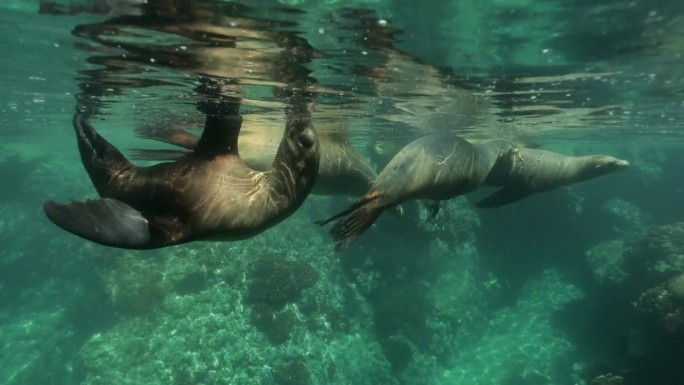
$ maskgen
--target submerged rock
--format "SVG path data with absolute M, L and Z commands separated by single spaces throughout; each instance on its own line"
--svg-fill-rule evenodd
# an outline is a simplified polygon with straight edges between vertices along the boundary
M 624 255 L 625 245 L 622 239 L 603 242 L 593 247 L 586 252 L 587 262 L 597 281 L 606 284 L 615 284 L 623 282 L 629 275 L 626 270 Z
M 662 281 L 673 274 L 684 272 L 684 222 L 672 224 L 655 227 L 646 232 L 643 236 L 632 242 L 628 250 L 625 250 L 625 255 L 630 273 L 636 275 L 642 276 L 646 275 L 647 280 Z
M 398 337 L 390 337 L 381 342 L 382 350 L 385 357 L 391 365 L 393 372 L 398 373 L 404 371 L 409 365 L 413 359 L 413 351 L 410 342 L 404 338 Z
M 592 380 L 591 385 L 624 385 L 624 377 L 610 373 L 609 374 L 605 374 L 598 376 Z
M 268 305 L 264 304 L 255 304 L 252 308 L 251 318 L 252 324 L 265 334 L 270 343 L 274 345 L 282 344 L 287 341 L 294 326 L 295 316 L 292 310 L 288 309 L 276 312 Z
M 312 287 L 317 281 L 317 272 L 307 263 L 300 261 L 289 261 L 282 257 L 268 254 L 263 256 L 256 261 L 252 272 L 251 281 L 248 288 L 248 302 L 252 305 L 251 314 L 251 323 L 264 334 L 272 345 L 284 344 L 289 338 L 295 323 L 295 315 L 292 309 L 282 309 L 286 304 L 298 301 L 303 290 Z
M 649 218 L 645 215 L 643 213 L 640 207 L 633 203 L 617 198 L 612 198 L 603 204 L 602 208 L 608 211 L 616 217 L 621 223 L 618 224 L 619 230 L 623 232 L 640 233 L 644 231 Z
M 597 280 L 602 283 L 609 284 L 620 284 L 628 282 L 635 285 L 640 290 L 663 281 L 674 274 L 684 272 L 684 222 L 654 227 L 635 236 L 636 233 L 628 233 L 624 238 L 603 242 L 593 247 L 586 252 L 586 260 Z
M 318 279 L 316 271 L 309 265 L 304 262 L 298 261 L 289 261 L 281 257 L 273 255 L 265 255 L 256 262 L 252 275 L 252 281 L 249 287 L 249 291 L 248 298 L 251 303 L 262 303 L 267 304 L 277 309 L 282 307 L 287 303 L 291 303 L 298 300 L 302 291 L 313 286 Z
M 647 291 L 640 296 L 636 304 L 638 310 L 642 313 L 651 316 L 666 332 L 671 333 L 684 334 L 684 274 L 680 274 L 662 284 Z
M 105 249 L 93 244 L 85 244 L 84 251 L 91 253 L 104 286 L 116 311 L 121 315 L 140 315 L 158 308 L 167 296 L 173 293 L 181 295 L 185 295 L 203 291 L 214 281 L 231 281 L 235 270 L 239 270 L 240 262 L 208 244 L 194 248 L 190 254 L 183 248 L 147 252 L 143 255 L 137 252 L 128 251 L 124 252 Z
M 303 361 L 299 360 L 289 361 L 275 367 L 273 371 L 273 377 L 277 385 L 307 385 L 311 382 L 309 369 Z

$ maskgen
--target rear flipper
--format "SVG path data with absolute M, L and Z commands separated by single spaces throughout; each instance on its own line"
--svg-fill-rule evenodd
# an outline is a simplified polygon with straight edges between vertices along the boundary
M 340 251 L 346 248 L 355 240 L 359 237 L 375 222 L 384 209 L 378 206 L 376 202 L 372 201 L 354 210 L 351 214 L 341 221 L 337 223 L 331 228 L 330 233 L 333 239 L 336 243 L 335 250 Z
M 133 166 L 123 155 L 120 151 L 99 135 L 87 121 L 83 114 L 77 113 L 73 119 L 73 125 L 76 132 L 79 150 L 82 162 L 91 179 L 92 183 L 101 195 L 105 191 L 113 173 Z
M 356 201 L 348 208 L 338 213 L 327 219 L 314 222 L 322 226 L 340 217 L 347 217 L 334 225 L 330 231 L 331 236 L 336 243 L 335 251 L 340 251 L 348 247 L 350 243 L 356 239 L 372 225 L 386 207 L 381 206 L 378 200 L 379 196 L 378 192 L 370 192 Z
M 44 210 L 48 218 L 59 227 L 81 237 L 103 245 L 129 249 L 146 249 L 150 240 L 150 232 L 147 219 L 139 212 L 126 204 L 119 201 L 107 198 L 88 200 L 83 202 L 73 201 L 67 204 L 59 204 L 48 200 L 44 205 Z
M 534 193 L 529 191 L 516 190 L 503 188 L 496 191 L 490 195 L 476 203 L 475 206 L 479 208 L 492 208 L 504 206 L 518 201 Z
M 86 121 L 86 116 L 77 112 L 73 118 L 73 125 L 77 135 L 78 144 L 82 159 L 89 160 L 95 157 L 108 162 L 117 162 L 128 163 L 123 154 L 96 132 L 94 128 Z

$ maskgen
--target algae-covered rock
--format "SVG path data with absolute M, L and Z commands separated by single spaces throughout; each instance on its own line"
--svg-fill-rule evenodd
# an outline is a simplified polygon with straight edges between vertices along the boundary
M 279 311 L 275 311 L 267 304 L 260 303 L 253 305 L 251 315 L 252 324 L 265 334 L 270 343 L 276 345 L 281 344 L 287 341 L 292 330 L 295 319 L 293 311 L 289 309 Z
M 663 329 L 670 333 L 677 333 L 684 334 L 684 274 L 680 274 L 662 284 L 647 291 L 641 295 L 636 303 L 637 310 L 644 314 L 651 316 Z
M 413 351 L 410 342 L 403 337 L 393 337 L 387 338 L 381 342 L 382 350 L 385 357 L 391 365 L 393 372 L 398 373 L 404 371 L 409 365 L 413 359 Z
M 294 360 L 282 364 L 275 367 L 273 371 L 273 376 L 277 385 L 308 385 L 311 381 L 310 377 L 311 377 L 308 367 L 302 360 Z
M 630 243 L 629 249 L 625 251 L 625 257 L 627 260 L 629 272 L 633 274 L 644 275 L 650 280 L 662 281 L 673 274 L 684 272 L 684 222 L 655 227 L 646 232 L 644 235 Z
M 591 385 L 624 385 L 624 377 L 610 373 L 608 374 L 604 374 L 598 376 L 592 380 Z
M 312 287 L 317 282 L 317 273 L 311 266 L 304 262 L 298 261 L 289 261 L 280 256 L 272 255 L 264 255 L 255 264 L 252 274 L 252 281 L 249 287 L 249 291 L 248 298 L 251 303 L 262 303 L 267 304 L 277 309 L 288 303 L 296 302 L 304 289 Z
M 195 293 L 204 290 L 214 282 L 235 282 L 246 268 L 244 261 L 233 257 L 229 249 L 209 243 L 198 243 L 190 248 L 182 247 L 140 252 L 106 249 L 94 244 L 87 243 L 82 246 L 82 253 L 88 255 L 96 265 L 104 287 L 117 313 L 121 315 L 139 315 L 159 308 L 166 297 L 173 293 L 183 295 Z
M 643 213 L 640 207 L 633 203 L 618 198 L 614 198 L 607 201 L 603 204 L 602 208 L 610 212 L 621 222 L 619 225 L 621 231 L 624 232 L 640 233 L 644 231 L 648 218 Z
M 264 255 L 256 261 L 252 271 L 252 279 L 248 290 L 248 301 L 252 304 L 251 317 L 252 324 L 265 334 L 270 343 L 277 345 L 286 342 L 294 325 L 295 317 L 291 309 L 280 310 L 288 303 L 295 303 L 300 297 L 302 290 L 312 287 L 316 283 L 317 273 L 310 265 L 300 261 L 289 261 L 282 257 L 275 255 Z
M 680 272 L 684 272 L 684 223 L 675 223 L 677 224 L 658 226 L 639 233 L 634 232 L 628 233 L 623 238 L 599 243 L 586 252 L 586 260 L 597 281 L 606 284 L 619 284 L 629 280 L 638 280 L 639 285 L 648 284 L 654 284 Z
M 545 384 L 562 384 L 569 383 L 565 373 L 559 369 L 568 364 L 567 357 L 574 349 L 572 342 L 553 325 L 553 315 L 569 303 L 580 298 L 583 294 L 577 287 L 564 281 L 562 275 L 554 270 L 546 270 L 540 278 L 527 284 L 514 306 L 503 308 L 490 314 L 489 318 L 475 324 L 467 324 L 463 326 L 470 334 L 460 333 L 452 343 L 457 349 L 448 373 L 444 375 L 440 384 L 526 384 L 545 379 Z
M 606 284 L 615 284 L 623 282 L 629 275 L 625 269 L 625 262 L 624 255 L 625 245 L 622 239 L 606 241 L 593 247 L 586 252 L 586 256 L 587 262 L 597 281 Z

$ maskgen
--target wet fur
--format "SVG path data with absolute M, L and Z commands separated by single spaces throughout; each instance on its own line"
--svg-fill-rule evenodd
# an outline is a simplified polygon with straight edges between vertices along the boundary
M 377 175 L 373 169 L 367 162 L 349 143 L 343 135 L 332 133 L 318 133 L 321 149 L 321 156 L 318 179 L 311 193 L 315 195 L 338 196 L 358 196 L 366 192 Z M 242 133 L 239 138 L 240 154 L 245 163 L 256 170 L 265 171 L 272 163 L 278 143 L 278 138 L 274 137 L 272 128 L 258 126 L 247 132 Z M 151 126 L 140 127 L 136 130 L 139 136 L 177 146 L 187 150 L 193 150 L 200 138 L 182 129 Z M 134 150 L 135 159 L 151 161 L 168 160 L 176 160 L 182 157 L 184 150 L 159 150 Z
M 194 152 L 174 162 L 167 162 L 148 167 L 137 167 L 128 161 L 120 152 L 97 133 L 81 114 L 75 114 L 74 123 L 82 162 L 102 199 L 62 204 L 49 201 L 44 206 L 48 218 L 64 229 L 89 240 L 109 246 L 137 249 L 151 249 L 203 239 L 238 240 L 256 235 L 286 218 L 301 205 L 313 186 L 318 170 L 320 151 L 315 133 L 306 119 L 289 121 L 273 165 L 265 172 L 251 170 L 237 155 L 236 138 L 241 126 L 232 118 L 227 118 L 225 127 L 223 117 L 207 117 L 207 125 L 202 137 L 207 143 L 200 143 Z M 113 223 L 116 231 L 107 231 L 107 222 Z M 148 235 L 137 233 L 145 226 Z
M 502 153 L 510 151 L 510 144 L 503 141 L 490 141 L 479 144 L 473 144 L 455 135 L 442 134 L 423 137 L 408 144 L 396 155 L 380 173 L 367 193 L 348 208 L 327 219 L 316 223 L 323 225 L 340 218 L 345 217 L 331 228 L 330 233 L 336 243 L 336 251 L 342 250 L 359 237 L 375 222 L 385 209 L 396 206 L 406 201 L 416 199 L 427 199 L 435 201 L 450 199 L 474 190 L 482 184 Z
M 530 195 L 585 181 L 624 170 L 630 164 L 626 161 L 604 155 L 576 156 L 570 156 L 543 150 L 524 148 L 518 148 L 506 157 L 502 158 L 494 167 L 483 184 L 502 188 L 475 204 L 480 208 L 491 208 L 504 206 L 518 201 Z

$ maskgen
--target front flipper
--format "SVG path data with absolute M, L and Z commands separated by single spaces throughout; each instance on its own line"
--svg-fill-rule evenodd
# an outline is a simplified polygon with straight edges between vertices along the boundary
M 532 194 L 533 192 L 528 191 L 509 189 L 503 188 L 496 191 L 490 195 L 476 203 L 475 206 L 479 208 L 492 208 L 499 207 L 513 203 L 518 201 Z
M 48 218 L 58 226 L 74 234 L 89 240 L 103 245 L 131 249 L 146 249 L 150 240 L 150 233 L 147 219 L 139 212 L 126 204 L 119 201 L 107 198 L 88 200 L 83 202 L 73 201 L 67 204 L 59 204 L 48 200 L 44 205 L 44 210 Z
M 239 115 L 240 102 L 223 100 L 217 103 L 207 103 L 202 106 L 207 113 L 204 129 L 194 149 L 193 153 L 196 157 L 210 159 L 220 155 L 238 155 L 238 137 L 242 123 L 242 116 Z

